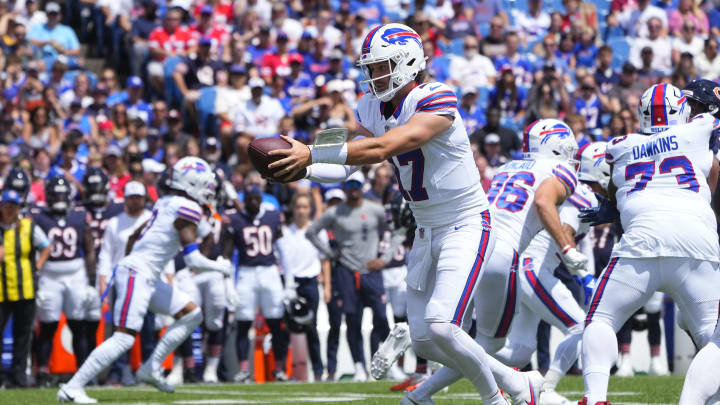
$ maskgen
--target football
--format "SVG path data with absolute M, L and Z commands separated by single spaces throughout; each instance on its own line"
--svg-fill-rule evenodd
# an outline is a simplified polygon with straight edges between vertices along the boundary
M 281 149 L 288 149 L 292 146 L 290 143 L 279 137 L 268 137 L 253 140 L 248 147 L 248 154 L 251 161 L 256 170 L 265 177 L 278 181 L 280 181 L 274 177 L 272 170 L 268 169 L 268 165 L 280 159 L 278 157 L 274 157 L 267 155 L 271 151 Z M 289 181 L 296 181 L 304 177 L 307 171 L 303 169 L 294 177 Z

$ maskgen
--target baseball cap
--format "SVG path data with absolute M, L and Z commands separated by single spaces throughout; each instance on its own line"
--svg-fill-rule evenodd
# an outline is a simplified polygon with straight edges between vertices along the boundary
M 464 96 L 469 94 L 473 94 L 477 95 L 478 93 L 477 88 L 476 88 L 473 86 L 465 86 L 461 88 L 461 94 Z
M 360 171 L 356 171 L 348 177 L 344 183 L 344 186 L 347 187 L 353 188 L 353 187 L 357 188 L 361 188 L 365 181 L 364 175 Z
M 337 79 L 333 79 L 328 82 L 326 88 L 326 92 L 329 93 L 336 91 L 337 92 L 343 92 L 344 88 L 344 84 L 342 80 Z
M 334 49 L 330 52 L 329 57 L 330 60 L 336 59 L 334 60 L 341 59 L 342 59 L 344 55 L 342 51 L 339 49 Z
M 261 87 L 261 88 L 265 86 L 266 85 L 265 81 L 261 78 L 257 77 L 253 77 L 255 78 L 251 78 L 248 82 L 248 86 L 252 89 L 252 88 Z
M 124 196 L 128 197 L 131 196 L 146 196 L 145 186 L 141 183 L 137 181 L 130 181 L 125 185 L 124 190 Z
M 276 38 L 277 41 L 288 41 L 288 36 L 285 32 L 279 31 Z
M 212 14 L 213 12 L 213 6 L 211 5 L 205 4 L 201 9 L 201 14 Z
M 48 2 L 45 8 L 45 12 L 48 13 L 58 13 L 62 10 L 61 9 L 58 3 L 54 2 Z
M 21 202 L 19 194 L 14 190 L 7 190 L 2 193 L 2 198 L 0 202 L 6 203 L 4 202 L 10 202 L 18 204 Z
M 216 148 L 218 147 L 218 143 L 217 138 L 213 137 L 208 137 L 205 141 L 205 147 L 208 148 Z
M 485 137 L 484 142 L 486 145 L 493 144 L 500 144 L 500 136 L 494 133 L 490 133 Z
M 204 36 L 199 41 L 199 45 L 202 46 L 208 46 L 212 45 L 212 40 L 210 37 Z
M 168 112 L 168 119 L 171 120 L 177 120 L 181 119 L 181 116 L 178 110 L 176 109 L 170 109 Z
M 309 31 L 304 31 L 301 36 L 301 39 L 313 39 L 314 37 L 313 33 Z
M 234 64 L 232 65 L 231 65 L 229 70 L 230 74 L 244 74 L 247 72 L 246 71 L 245 67 L 241 64 Z
M 304 60 L 303 56 L 299 53 L 290 53 L 288 57 L 289 63 L 294 63 L 294 62 L 302 64 Z
M 161 173 L 165 171 L 166 165 L 155 160 L 150 158 L 146 158 L 141 161 L 144 172 L 153 173 Z
M 346 198 L 345 194 L 341 189 L 337 188 L 334 188 L 327 190 L 324 195 L 324 197 L 325 201 L 329 201 L 335 198 L 339 199 L 344 202 Z
M 112 144 L 107 147 L 106 154 L 108 156 L 112 156 L 121 157 L 123 153 L 121 149 L 118 145 Z
M 263 194 L 262 190 L 259 186 L 255 184 L 250 184 L 252 185 L 247 185 L 244 190 L 246 196 L 247 195 L 258 195 L 262 196 Z
M 137 76 L 132 76 L 127 79 L 126 83 L 126 87 L 132 88 L 133 87 L 141 87 L 143 86 L 143 82 L 141 78 Z

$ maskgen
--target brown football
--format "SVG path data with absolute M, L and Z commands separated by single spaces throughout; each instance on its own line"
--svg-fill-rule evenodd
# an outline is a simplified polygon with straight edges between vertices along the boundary
M 279 157 L 269 156 L 267 152 L 280 149 L 288 149 L 292 146 L 290 143 L 279 137 L 268 137 L 253 140 L 248 147 L 248 155 L 253 165 L 260 174 L 275 181 L 281 181 L 274 177 L 273 173 L 268 167 L 268 165 L 280 159 Z M 289 181 L 296 181 L 304 177 L 306 173 L 306 169 L 303 169 L 293 178 Z

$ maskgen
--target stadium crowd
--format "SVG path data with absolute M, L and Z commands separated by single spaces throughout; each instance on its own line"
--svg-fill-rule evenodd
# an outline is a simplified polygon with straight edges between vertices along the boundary
M 371 204 L 368 215 L 375 215 L 380 203 L 389 205 L 395 182 L 390 164 L 364 168 L 364 174 L 338 184 L 318 184 L 303 180 L 290 184 L 269 183 L 253 169 L 246 148 L 253 139 L 283 135 L 311 143 L 317 131 L 336 127 L 355 128 L 357 119 L 354 109 L 363 92 L 360 71 L 354 66 L 364 37 L 376 24 L 402 21 L 421 35 L 428 65 L 426 81 L 446 82 L 454 88 L 485 189 L 499 166 L 520 155 L 522 128 L 540 118 L 562 118 L 570 125 L 580 146 L 638 130 L 635 110 L 642 92 L 653 83 L 667 82 L 681 88 L 696 78 L 720 78 L 720 0 L 681 0 L 434 0 L 296 0 L 289 2 L 259 0 L 85 1 L 1 0 L 0 9 L 1 84 L 3 93 L 0 115 L 0 175 L 28 179 L 27 194 L 17 198 L 3 194 L 1 205 L 20 203 L 29 207 L 48 205 L 48 179 L 65 178 L 74 206 L 90 205 L 90 174 L 107 177 L 107 202 L 125 199 L 125 212 L 141 212 L 127 204 L 132 196 L 142 196 L 150 207 L 162 192 L 161 176 L 183 156 L 201 156 L 223 177 L 227 209 L 279 210 L 284 230 L 255 247 L 262 254 L 280 259 L 251 265 L 281 264 L 284 272 L 304 256 L 283 256 L 282 245 L 319 251 L 314 271 L 294 274 L 297 291 L 282 291 L 285 298 L 294 294 L 311 296 L 314 307 L 338 300 L 343 288 L 329 282 L 348 262 L 328 260 L 334 249 L 320 230 L 310 243 L 295 234 L 323 216 L 331 204 Z M 47 344 L 32 344 L 33 378 L 14 365 L 4 382 L 7 387 L 50 384 Z M 307 333 L 314 378 L 335 378 L 336 359 L 328 354 L 323 367 L 316 330 Z M 348 337 L 356 367 L 356 379 L 366 378 L 358 319 L 345 308 Z M 378 319 L 380 295 L 372 285 L 384 280 L 357 275 L 360 307 L 371 306 Z M 596 272 L 605 267 L 616 230 L 606 227 L 596 228 Z M 279 322 L 283 315 L 263 307 L 276 351 L 287 352 L 287 328 Z M 248 339 L 238 338 L 239 372 L 220 379 L 249 381 Z M 36 308 L 41 320 L 35 340 L 52 339 L 58 319 L 44 319 L 40 303 Z M 393 256 L 380 248 L 366 274 L 382 272 Z M 342 312 L 330 307 L 331 339 L 336 349 Z M 247 319 L 235 317 L 238 335 L 248 334 L 255 316 L 254 302 Z M 373 348 L 388 334 L 388 319 L 379 319 L 373 330 Z M 209 333 L 207 356 L 217 358 L 222 353 L 221 338 Z M 659 356 L 660 329 L 653 326 L 652 356 Z M 282 354 L 273 375 L 278 380 L 286 379 Z M 181 348 L 185 369 L 193 370 L 194 358 Z M 254 255 L 240 253 L 236 258 L 238 267 L 247 265 Z M 659 326 L 661 304 L 646 319 Z M 249 293 L 238 288 L 237 301 L 256 293 L 262 305 L 262 292 Z M 629 325 L 620 346 L 624 354 L 629 351 Z M 74 332 L 93 335 L 88 326 L 70 325 Z M 108 238 L 92 235 L 99 253 Z M 133 382 L 121 364 L 117 380 Z M 384 216 L 370 232 L 377 233 L 387 223 Z M 618 365 L 625 375 L 633 374 L 630 363 Z M 538 334 L 539 340 L 548 340 L 547 323 Z M 194 381 L 199 374 L 185 372 L 185 381 Z M 547 348 L 538 365 L 547 368 Z M 397 322 L 404 316 L 393 308 Z

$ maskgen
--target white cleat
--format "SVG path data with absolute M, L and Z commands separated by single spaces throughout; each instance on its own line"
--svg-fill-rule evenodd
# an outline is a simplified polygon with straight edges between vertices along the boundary
M 539 396 L 538 405 L 571 405 L 575 403 L 566 398 L 558 393 L 553 389 L 549 389 L 541 392 Z
M 666 361 L 665 363 L 660 356 L 652 356 L 651 359 L 648 374 L 652 376 L 665 376 L 669 375 L 669 372 Z
M 617 364 L 617 370 L 614 375 L 617 377 L 630 377 L 634 376 L 634 371 L 632 366 L 632 362 L 629 354 L 624 354 L 619 357 Z
M 183 362 L 180 356 L 176 355 L 173 364 L 171 371 L 166 378 L 167 383 L 175 386 L 184 384 L 183 369 Z
M 143 382 L 154 386 L 160 391 L 168 393 L 172 393 L 175 391 L 175 387 L 167 382 L 159 370 L 157 372 L 153 372 L 150 368 L 149 363 L 145 363 L 136 371 L 136 378 L 139 382 Z
M 397 323 L 386 339 L 380 346 L 372 358 L 370 371 L 373 378 L 378 380 L 383 378 L 394 363 L 410 346 L 410 340 L 409 329 L 407 323 Z
M 353 381 L 358 382 L 363 382 L 367 381 L 368 378 L 367 373 L 364 366 L 361 362 L 357 362 L 356 364 L 355 362 L 355 373 L 353 377 Z
M 217 368 L 213 366 L 209 366 L 207 364 L 203 373 L 203 382 L 208 383 L 218 383 L 217 370 Z
M 61 384 L 56 397 L 59 402 L 64 403 L 92 404 L 99 402 L 97 400 L 88 396 L 83 388 L 71 388 L 64 384 Z
M 537 371 L 521 372 L 526 381 L 524 390 L 519 393 L 512 396 L 512 405 L 537 405 L 537 400 L 539 396 L 541 388 L 544 382 L 543 376 Z
M 401 400 L 400 405 L 436 405 L 432 399 L 422 399 L 416 398 L 412 391 L 409 391 L 405 393 L 405 396 Z
M 390 368 L 387 373 L 387 379 L 394 381 L 403 381 L 407 379 L 408 377 L 400 368 L 397 364 L 393 364 Z

